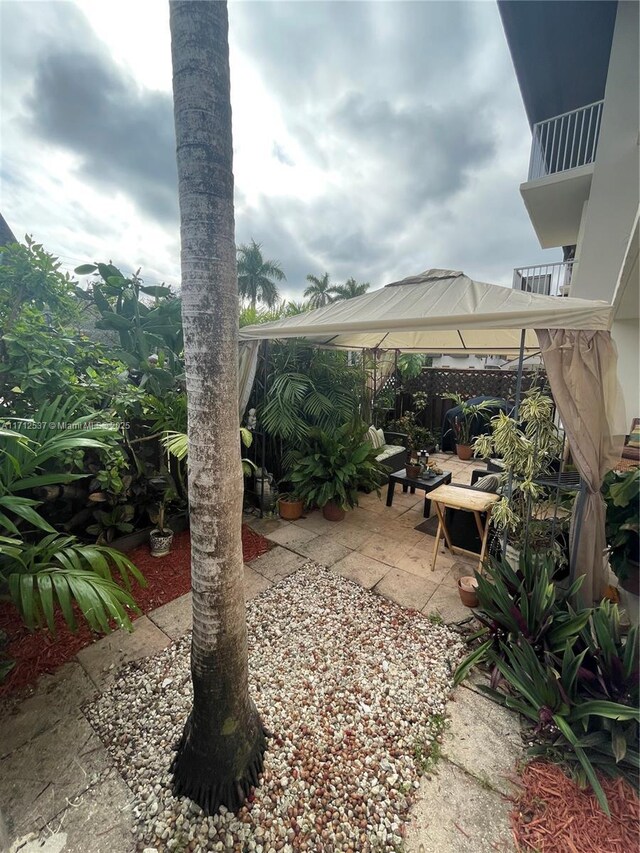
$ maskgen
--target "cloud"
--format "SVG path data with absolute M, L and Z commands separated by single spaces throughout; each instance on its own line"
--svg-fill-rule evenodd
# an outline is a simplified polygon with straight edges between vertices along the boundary
M 111 62 L 103 50 L 74 52 L 63 49 L 56 50 L 52 44 L 49 51 L 42 54 L 36 66 L 32 92 L 25 102 L 30 114 L 30 126 L 40 138 L 59 146 L 77 156 L 79 172 L 86 181 L 111 191 L 125 193 L 148 215 L 162 222 L 176 223 L 177 219 L 177 181 L 172 101 L 168 93 L 141 90 L 132 79 Z

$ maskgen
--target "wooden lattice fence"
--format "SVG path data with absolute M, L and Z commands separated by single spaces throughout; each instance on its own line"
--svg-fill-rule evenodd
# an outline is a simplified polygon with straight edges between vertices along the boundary
M 514 400 L 516 395 L 517 371 L 492 369 L 474 370 L 450 368 L 429 367 L 423 369 L 420 375 L 404 383 L 403 392 L 397 400 L 396 415 L 403 409 L 411 408 L 411 397 L 417 392 L 422 392 L 428 395 L 428 404 L 419 419 L 423 424 L 437 434 L 447 411 L 455 405 L 451 395 L 459 395 L 465 399 L 482 396 L 495 397 L 509 402 Z M 540 368 L 533 370 L 524 370 L 522 380 L 522 393 L 534 386 L 547 385 L 546 373 Z M 389 377 L 384 388 L 400 387 L 399 377 Z

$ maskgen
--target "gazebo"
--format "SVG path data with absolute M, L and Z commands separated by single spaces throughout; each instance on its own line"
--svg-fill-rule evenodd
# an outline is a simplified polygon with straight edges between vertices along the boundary
M 567 297 L 553 297 L 476 281 L 459 271 L 432 269 L 355 298 L 265 324 L 241 328 L 240 399 L 245 406 L 253 380 L 260 340 L 302 338 L 315 346 L 345 350 L 498 354 L 519 357 L 518 371 L 521 378 L 524 355 L 539 352 L 543 358 L 549 383 L 583 487 L 571 521 L 572 572 L 586 575 L 581 594 L 588 603 L 600 599 L 604 582 L 604 504 L 600 494 L 603 476 L 618 462 L 625 426 L 616 372 L 617 354 L 611 336 L 612 310 L 608 303 Z

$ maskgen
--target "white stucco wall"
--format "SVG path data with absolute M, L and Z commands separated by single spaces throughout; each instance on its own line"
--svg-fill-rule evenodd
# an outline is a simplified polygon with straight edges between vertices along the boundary
M 627 430 L 633 417 L 640 417 L 640 357 L 638 320 L 633 320 L 619 320 L 614 322 L 612 329 L 612 336 L 618 348 L 618 374 L 624 397 L 626 412 Z
M 605 99 L 597 154 L 589 199 L 584 211 L 576 254 L 578 263 L 572 283 L 571 296 L 605 300 L 611 302 L 632 230 L 638 205 L 640 179 L 639 170 L 640 149 L 639 144 L 639 5 L 632 0 L 620 0 L 618 7 L 605 93 Z

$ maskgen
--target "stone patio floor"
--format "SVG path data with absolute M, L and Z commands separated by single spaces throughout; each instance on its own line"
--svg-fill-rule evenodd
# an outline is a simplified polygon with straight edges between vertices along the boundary
M 82 714 L 81 707 L 95 692 L 104 690 L 124 663 L 154 654 L 191 628 L 191 597 L 189 593 L 138 619 L 132 633 L 117 631 L 80 651 L 74 660 L 39 681 L 31 695 L 18 703 L 8 700 L 0 709 L 0 850 L 81 853 L 127 853 L 134 849 L 130 835 L 132 794 L 110 762 L 106 751 Z M 456 586 L 458 577 L 471 571 L 474 561 L 440 552 L 435 572 L 431 572 L 434 538 L 414 529 L 422 520 L 424 493 L 404 494 L 397 486 L 392 507 L 385 507 L 385 495 L 361 495 L 360 505 L 336 525 L 315 512 L 293 523 L 275 519 L 250 519 L 248 523 L 274 543 L 272 550 L 245 566 L 245 592 L 248 600 L 312 559 L 405 607 L 416 609 L 449 623 L 463 620 L 471 614 L 460 602 Z M 511 774 L 523 751 L 518 718 L 477 692 L 477 678 L 456 689 L 448 708 L 450 721 L 441 759 L 432 773 L 423 777 L 406 836 L 405 853 L 478 853 L 513 850 L 509 825 Z M 477 462 L 462 462 L 448 454 L 436 457 L 442 468 L 453 472 L 453 482 L 468 483 Z

